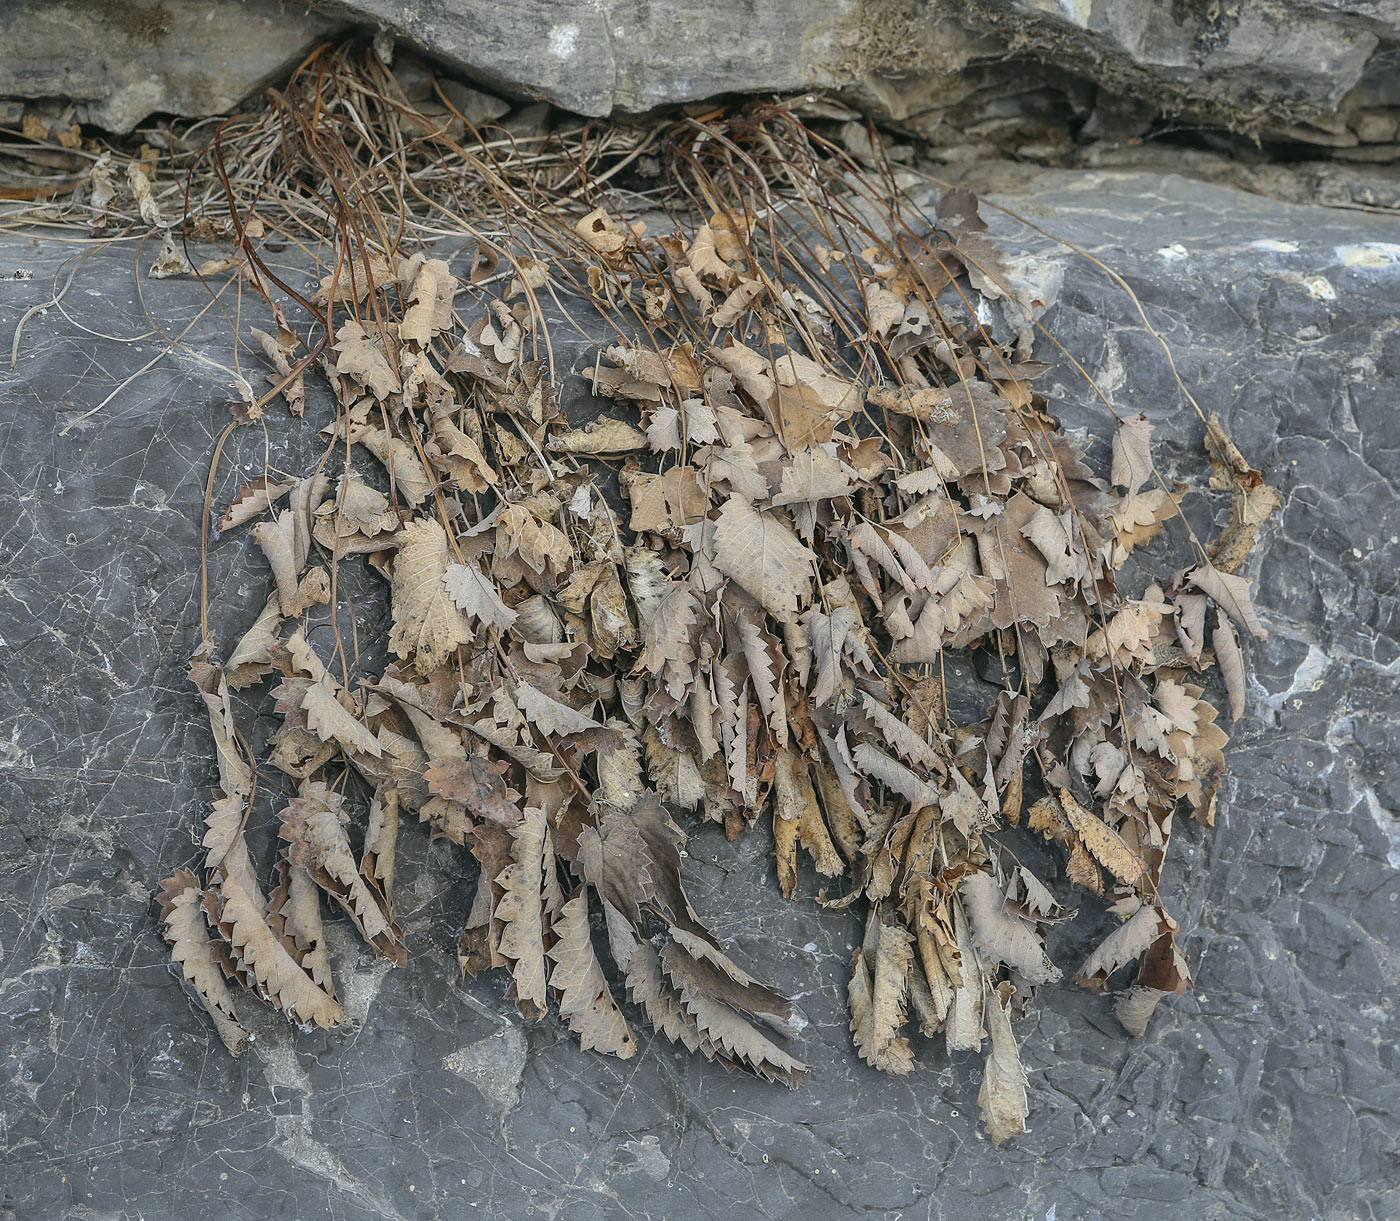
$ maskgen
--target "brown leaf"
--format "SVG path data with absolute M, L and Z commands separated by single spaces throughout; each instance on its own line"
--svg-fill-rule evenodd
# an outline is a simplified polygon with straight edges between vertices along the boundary
M 389 648 L 400 658 L 412 658 L 419 675 L 428 675 L 445 663 L 458 646 L 472 641 L 472 631 L 464 615 L 457 608 L 444 583 L 447 568 L 448 550 L 446 533 L 434 518 L 419 518 L 407 525 L 400 535 L 402 541 L 393 563 L 392 602 L 393 624 L 389 637 Z
M 1114 485 L 1124 488 L 1129 497 L 1137 492 L 1140 487 L 1151 479 L 1153 467 L 1150 451 L 1150 433 L 1154 430 L 1144 413 L 1140 412 L 1128 418 L 1120 420 L 1113 440 L 1111 480 Z
M 1014 989 L 1012 984 L 1005 982 L 991 992 L 985 1011 L 990 1044 L 977 1101 L 988 1134 L 996 1145 L 1025 1130 L 1025 1120 L 1028 1114 L 1027 1078 L 1022 1066 L 1009 1020 L 1008 1001 Z
M 1212 565 L 1208 564 L 1196 568 L 1187 574 L 1187 581 L 1209 596 L 1232 618 L 1255 637 L 1261 639 L 1267 637 L 1268 632 L 1261 624 L 1252 601 L 1250 590 L 1252 582 L 1248 579 L 1220 571 Z
M 547 447 L 550 451 L 579 455 L 615 455 L 637 451 L 647 447 L 647 436 L 625 421 L 604 417 L 600 417 L 589 422 L 585 427 L 558 434 L 550 438 Z
M 1094 949 L 1074 976 L 1075 982 L 1095 992 L 1103 992 L 1111 975 L 1125 964 L 1136 959 L 1156 941 L 1161 933 L 1162 913 L 1157 906 L 1147 905 L 1138 907 L 1136 912 L 1114 930 Z
M 593 948 L 589 928 L 586 891 L 563 903 L 553 927 L 557 940 L 547 953 L 553 964 L 549 982 L 558 994 L 559 1011 L 571 1030 L 578 1035 L 583 1050 L 595 1049 L 626 1059 L 633 1058 L 637 1049 L 635 1037 L 612 996 Z
M 412 506 L 417 506 L 428 496 L 434 485 L 410 443 L 380 428 L 363 430 L 356 437 L 356 441 L 375 455 L 391 476 L 399 499 Z
M 384 399 L 401 390 L 402 386 L 398 375 L 386 357 L 381 343 L 373 340 L 360 323 L 351 320 L 344 323 L 338 331 L 334 350 L 337 354 L 336 371 L 339 375 L 352 378 L 377 398 Z
M 194 873 L 186 869 L 179 869 L 162 882 L 158 897 L 166 939 L 170 944 L 172 961 L 180 967 L 184 978 L 193 988 L 202 1006 L 210 1016 L 224 1044 L 233 1055 L 239 1055 L 251 1036 L 238 1020 L 224 976 L 223 965 L 227 960 L 227 953 L 212 937 L 203 910 L 204 897 Z
M 436 335 L 448 329 L 453 324 L 452 303 L 458 285 L 445 260 L 428 259 L 417 262 L 422 256 L 416 256 L 409 266 L 417 263 L 416 271 L 412 272 L 412 286 L 408 295 L 410 303 L 399 326 L 399 336 L 405 342 L 413 342 L 425 350 Z
M 632 478 L 627 488 L 632 508 L 629 529 L 638 533 L 645 531 L 662 533 L 699 522 L 709 509 L 709 500 L 693 466 L 676 466 L 661 474 L 638 474 Z
M 519 794 L 508 787 L 504 777 L 508 765 L 478 754 L 434 759 L 423 774 L 430 792 L 447 800 L 463 805 L 472 816 L 485 818 L 509 828 L 520 822 L 522 815 L 518 804 Z
M 305 378 L 304 371 L 292 376 L 292 356 L 298 343 L 297 337 L 287 326 L 280 307 L 274 307 L 278 325 L 275 335 L 254 327 L 250 328 L 250 332 L 275 370 L 275 374 L 268 375 L 267 380 L 272 385 L 282 384 L 281 392 L 291 414 L 298 417 L 303 416 L 305 407 Z M 206 267 L 200 267 L 201 274 L 210 274 Z
M 270 650 L 276 643 L 282 620 L 278 596 L 275 590 L 268 598 L 256 621 L 240 639 L 224 665 L 229 688 L 235 690 L 243 689 L 272 670 Z
M 450 598 L 459 609 L 475 620 L 500 631 L 507 631 L 518 617 L 517 612 L 507 607 L 501 599 L 496 587 L 474 564 L 454 564 L 446 565 L 443 581 Z
M 1212 636 L 1213 646 L 1229 698 L 1231 719 L 1236 722 L 1242 715 L 1245 707 L 1246 691 L 1245 667 L 1240 645 L 1233 628 L 1227 619 L 1217 611 L 1217 621 Z
M 218 520 L 215 527 L 221 532 L 231 529 L 259 515 L 283 497 L 297 484 L 297 480 L 277 480 L 265 475 L 255 478 L 243 484 L 225 512 Z
M 809 596 L 816 555 L 800 543 L 790 527 L 776 515 L 759 511 L 736 494 L 728 500 L 718 516 L 714 533 L 715 565 L 723 573 L 733 579 L 779 620 L 792 618 Z
M 872 910 L 863 944 L 855 950 L 848 987 L 848 1001 L 851 1013 L 850 1027 L 858 1053 L 872 1066 L 893 1074 L 902 1075 L 913 1071 L 913 1054 L 907 1038 L 898 1033 L 905 1024 L 908 981 L 912 961 L 911 938 L 904 928 L 885 922 Z
M 1049 959 L 1032 923 L 1008 909 L 1006 895 L 989 873 L 975 872 L 963 875 L 960 890 L 972 928 L 974 944 L 987 960 L 1000 961 L 1013 968 L 1030 983 L 1052 982 L 1060 978 L 1061 972 Z
M 510 830 L 512 840 L 511 861 L 494 879 L 504 893 L 493 910 L 493 918 L 502 924 L 499 945 L 500 953 L 509 960 L 515 983 L 517 1003 L 526 1017 L 543 1017 L 547 1004 L 545 954 L 543 940 L 543 899 L 544 871 L 554 869 L 552 853 L 545 853 L 546 830 L 544 810 L 528 806 L 521 822 Z
M 324 742 L 334 740 L 347 751 L 362 751 L 377 758 L 383 751 L 373 733 L 344 707 L 332 689 L 333 680 L 327 675 L 309 685 L 302 699 L 301 708 L 306 715 L 308 727 Z
M 1135 885 L 1146 872 L 1146 867 L 1142 860 L 1115 831 L 1094 814 L 1082 807 L 1068 790 L 1061 788 L 1057 793 L 1061 808 L 1074 831 L 1081 839 L 1095 860 L 1126 885 Z
M 342 797 L 320 782 L 303 784 L 298 797 L 291 800 L 281 813 L 280 837 L 289 843 L 288 856 L 292 865 L 306 867 L 319 886 L 345 910 L 367 943 L 398 966 L 407 962 L 401 935 L 380 903 L 380 897 L 366 884 L 353 857 L 344 827 L 348 819 Z

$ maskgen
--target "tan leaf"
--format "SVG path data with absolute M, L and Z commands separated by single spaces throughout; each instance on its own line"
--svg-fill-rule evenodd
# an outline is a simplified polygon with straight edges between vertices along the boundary
M 763 284 L 757 280 L 742 280 L 715 311 L 711 319 L 713 325 L 721 329 L 727 328 L 736 323 L 764 292 Z
M 380 904 L 380 899 L 365 882 L 352 853 L 345 829 L 348 820 L 342 796 L 318 781 L 303 785 L 299 796 L 291 800 L 281 813 L 280 837 L 289 844 L 288 855 L 291 864 L 307 868 L 315 881 L 346 911 L 366 942 L 386 957 L 402 966 L 407 960 L 401 936 Z
M 966 911 L 972 927 L 974 943 L 985 959 L 1002 962 L 1016 970 L 1030 983 L 1052 982 L 1060 978 L 1061 972 L 1048 958 L 1032 924 L 1007 908 L 1006 895 L 989 873 L 975 872 L 964 875 L 960 887 Z
M 1108 935 L 1089 955 L 1074 976 L 1075 982 L 1095 992 L 1105 991 L 1109 976 L 1127 963 L 1136 959 L 1158 939 L 1161 931 L 1161 910 L 1155 906 L 1140 906 L 1137 911 Z
M 363 301 L 371 291 L 392 283 L 398 278 L 385 257 L 378 252 L 339 260 L 338 273 L 323 278 L 314 300 L 315 304 L 326 305 L 330 300 L 333 292 L 336 305 L 345 308 L 353 302 Z
M 1073 583 L 1090 580 L 1090 570 L 1072 514 L 1057 513 L 1041 506 L 1021 529 L 1021 533 L 1032 543 L 1045 559 L 1047 566 L 1044 579 L 1046 584 Z
M 573 561 L 573 548 L 567 536 L 551 523 L 542 520 L 524 506 L 512 504 L 503 508 L 497 521 L 497 556 L 516 554 L 534 572 L 542 574 L 551 570 L 556 573 L 566 573 Z
M 1239 643 L 1233 628 L 1227 619 L 1217 611 L 1217 623 L 1212 635 L 1213 646 L 1229 697 L 1231 720 L 1236 721 L 1243 715 L 1246 694 L 1244 662 Z
M 624 420 L 602 417 L 591 421 L 584 427 L 559 434 L 550 438 L 547 447 L 550 451 L 581 455 L 613 455 L 633 452 L 647 447 L 647 436 Z
M 417 268 L 409 295 L 410 304 L 400 324 L 399 333 L 402 341 L 415 343 L 421 348 L 427 348 L 434 336 L 451 327 L 453 322 L 452 303 L 458 285 L 445 259 L 426 259 Z
M 680 701 L 693 680 L 696 658 L 693 636 L 698 623 L 698 609 L 694 591 L 689 584 L 666 582 L 666 590 L 649 614 L 639 600 L 644 646 L 637 662 L 638 668 L 658 676 L 673 699 Z
M 392 596 L 393 625 L 389 637 L 389 647 L 399 658 L 412 658 L 418 673 L 427 676 L 444 664 L 459 645 L 472 641 L 472 630 L 464 615 L 456 607 L 444 584 L 448 555 L 447 536 L 435 518 L 419 518 L 407 525 L 400 536 L 402 541 L 393 563 Z
M 714 352 L 715 357 L 723 367 L 733 375 L 736 381 L 758 405 L 765 406 L 772 398 L 777 385 L 767 360 L 758 352 L 742 344 L 730 343 Z
M 578 1035 L 583 1050 L 595 1049 L 626 1059 L 632 1058 L 637 1051 L 636 1040 L 611 993 L 593 948 L 590 934 L 586 891 L 563 904 L 552 929 L 557 939 L 547 954 L 554 965 L 548 981 L 559 995 L 559 1011 L 571 1030 Z
M 889 288 L 876 279 L 865 281 L 863 291 L 868 319 L 868 335 L 872 338 L 883 336 L 902 322 L 904 315 L 904 306 Z
M 291 358 L 298 342 L 295 334 L 286 327 L 281 310 L 277 308 L 278 331 L 275 335 L 254 327 L 250 327 L 250 332 L 275 370 L 275 374 L 269 374 L 267 380 L 272 386 L 283 382 L 281 392 L 291 414 L 298 417 L 303 416 L 305 407 L 305 384 L 304 371 L 291 376 L 293 366 Z M 200 268 L 201 275 L 209 275 L 208 264 Z
M 283 481 L 264 476 L 259 476 L 247 482 L 240 487 L 234 499 L 216 524 L 216 528 L 222 532 L 240 525 L 265 511 L 289 492 L 298 483 L 295 479 Z
M 637 474 L 626 488 L 633 508 L 628 528 L 637 533 L 648 531 L 660 533 L 693 524 L 704 517 L 709 507 L 709 501 L 695 468 L 690 466 L 671 467 L 662 474 Z
M 373 454 L 389 473 L 397 490 L 398 498 L 412 506 L 417 506 L 428 496 L 434 485 L 410 443 L 381 429 L 367 429 L 357 435 L 356 440 Z
M 516 685 L 515 701 L 529 723 L 546 735 L 569 735 L 607 729 L 601 723 L 542 692 L 528 683 L 522 681 Z
M 688 265 L 698 276 L 711 275 L 722 281 L 729 277 L 730 269 L 717 252 L 714 232 L 708 223 L 699 227 L 687 250 L 686 255 Z
M 327 1028 L 337 1024 L 345 1017 L 342 1006 L 318 986 L 290 954 L 266 922 L 260 894 L 257 898 L 237 874 L 229 874 L 220 881 L 217 894 L 217 918 L 220 930 L 231 947 L 237 961 L 269 1001 L 284 1010 L 296 1020 Z
M 717 951 L 701 960 L 690 955 L 673 940 L 663 948 L 661 960 L 665 978 L 679 998 L 681 1008 L 702 1038 L 701 1051 L 709 1047 L 720 1061 L 739 1064 L 762 1077 L 795 1086 L 808 1071 L 807 1066 L 787 1054 L 745 1020 L 746 1013 L 768 1020 L 776 1007 L 779 1014 L 791 1014 L 791 1006 L 745 976 Z M 715 955 L 728 966 L 728 970 L 716 965 Z M 705 944 L 694 938 L 690 944 L 695 948 Z M 787 1025 L 779 1016 L 776 1025 Z
M 1125 489 L 1130 496 L 1152 478 L 1153 466 L 1150 453 L 1150 433 L 1154 430 L 1144 413 L 1140 412 L 1128 418 L 1120 420 L 1113 440 L 1111 478 L 1113 484 Z
M 810 594 L 815 554 L 800 543 L 791 528 L 775 514 L 761 512 L 735 494 L 726 503 L 717 519 L 714 540 L 716 567 L 739 584 L 778 620 L 793 618 Z
M 905 929 L 885 922 L 872 910 L 863 944 L 855 950 L 847 989 L 851 1016 L 850 1026 L 858 1053 L 872 1066 L 893 1074 L 902 1075 L 913 1071 L 913 1054 L 908 1039 L 898 1033 L 905 1024 L 908 981 L 912 960 L 911 937 Z
M 453 564 L 446 565 L 443 582 L 454 604 L 468 616 L 500 631 L 507 631 L 518 617 L 517 612 L 506 606 L 493 583 L 474 564 Z
M 515 982 L 517 1002 L 525 1016 L 536 1018 L 543 1016 L 547 1006 L 546 965 L 543 941 L 543 899 L 544 869 L 553 869 L 552 853 L 546 860 L 545 847 L 546 834 L 545 813 L 541 808 L 527 807 L 521 822 L 509 830 L 512 840 L 511 861 L 494 879 L 504 893 L 495 906 L 493 917 L 502 923 L 499 945 L 500 953 L 509 960 Z
M 228 684 L 231 689 L 238 690 L 256 681 L 272 669 L 269 649 L 276 643 L 282 619 L 278 596 L 274 591 L 268 598 L 262 611 L 254 623 L 237 643 L 224 666 Z
M 1028 1114 L 1027 1078 L 1021 1063 L 1009 1019 L 1008 1000 L 1015 987 L 1008 982 L 1000 985 L 990 993 L 985 1012 L 990 1043 L 978 1099 L 984 1125 L 993 1142 L 998 1144 L 1025 1130 L 1025 1120 Z
M 337 332 L 337 341 L 333 348 L 337 354 L 336 371 L 338 375 L 350 377 L 379 399 L 384 399 L 402 389 L 399 377 L 385 356 L 381 343 L 374 341 L 359 322 L 351 320 L 344 323 Z
M 598 207 L 579 220 L 575 226 L 575 231 L 591 249 L 608 261 L 619 260 L 633 234 L 611 218 L 603 207 Z
M 379 743 L 372 732 L 359 720 L 346 710 L 328 685 L 331 681 L 328 676 L 309 685 L 302 699 L 301 709 L 306 713 L 308 726 L 323 742 L 334 740 L 348 751 L 359 750 L 377 758 L 382 752 Z
M 1117 833 L 1093 813 L 1083 808 L 1067 789 L 1061 788 L 1057 793 L 1061 807 L 1071 826 L 1095 860 L 1126 885 L 1135 885 L 1146 872 L 1146 867 L 1142 860 Z
M 1252 601 L 1250 590 L 1252 583 L 1249 579 L 1219 571 L 1212 565 L 1208 564 L 1192 570 L 1186 579 L 1214 600 L 1220 608 L 1256 638 L 1263 639 L 1268 635 L 1267 630 L 1262 626 Z
M 445 414 L 435 417 L 432 424 L 434 453 L 430 452 L 430 458 L 465 491 L 479 493 L 499 485 L 499 477 L 475 439 L 459 428 Z
M 238 1020 L 225 979 L 223 967 L 228 955 L 212 937 L 203 909 L 204 898 L 194 872 L 178 868 L 171 876 L 163 881 L 158 896 L 166 939 L 171 947 L 171 958 L 181 969 L 184 978 L 194 989 L 201 1004 L 213 1021 L 222 1041 L 233 1056 L 240 1054 L 251 1036 Z
M 519 794 L 507 786 L 504 775 L 508 765 L 504 762 L 496 762 L 480 754 L 435 758 L 425 770 L 424 778 L 431 793 L 464 806 L 469 814 L 509 827 L 520 823 L 522 815 L 518 804 Z
M 853 754 L 854 762 L 865 775 L 908 800 L 914 810 L 939 805 L 941 794 L 939 788 L 870 743 L 862 742 L 856 746 Z
M 1135 547 L 1144 543 L 1159 533 L 1165 523 L 1177 514 L 1177 508 L 1171 493 L 1163 489 L 1153 489 L 1126 496 L 1120 504 L 1109 512 L 1109 520 L 1114 530 L 1113 567 L 1120 567 Z

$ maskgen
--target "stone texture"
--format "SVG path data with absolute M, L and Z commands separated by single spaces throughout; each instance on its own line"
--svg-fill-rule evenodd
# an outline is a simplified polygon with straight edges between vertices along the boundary
M 300 1034 L 252 1004 L 242 1007 L 259 1036 L 242 1061 L 232 1061 L 168 972 L 150 893 L 165 870 L 194 858 L 193 829 L 213 779 L 207 730 L 182 664 L 198 637 L 199 518 L 211 445 L 226 422 L 227 377 L 179 347 L 66 437 L 60 431 L 163 349 L 135 294 L 133 254 L 144 268 L 156 251 L 123 242 L 90 254 L 61 305 L 27 322 L 15 371 L 0 365 L 0 853 L 0 1217 L 28 1221 L 57 1217 L 225 1218 L 668 1217 L 987 1217 L 1394 1218 L 1400 1211 L 1400 1084 L 1394 985 L 1400 965 L 1400 776 L 1395 765 L 1400 455 L 1391 388 L 1400 372 L 1400 224 L 1383 217 L 1290 206 L 1168 177 L 1042 173 L 1015 168 L 988 181 L 998 199 L 1090 251 L 1124 276 L 1171 345 L 1181 375 L 1287 498 L 1251 567 L 1271 638 L 1250 648 L 1250 707 L 1230 748 L 1217 828 L 1180 827 L 1165 885 L 1195 967 L 1198 990 L 1161 1007 L 1147 1041 L 1125 1039 L 1105 999 L 1057 985 L 1017 1029 L 1031 1080 L 1033 1132 L 994 1151 L 974 1121 L 980 1062 L 923 1043 L 911 1078 L 883 1078 L 856 1060 L 844 1029 L 844 979 L 857 921 L 816 906 L 810 874 L 796 903 L 779 899 L 762 831 L 731 845 L 709 830 L 694 836 L 686 865 L 696 905 L 743 963 L 797 997 L 810 1022 L 795 1048 L 819 1070 L 795 1093 L 731 1075 L 656 1040 L 629 1064 L 582 1052 L 555 1020 L 523 1026 L 497 977 L 459 983 L 452 950 L 475 877 L 464 853 L 405 826 L 398 897 L 413 957 L 402 971 L 372 961 L 338 920 L 329 924 L 352 1023 L 337 1032 Z M 1046 323 L 1124 412 L 1143 408 L 1160 428 L 1165 474 L 1201 479 L 1200 430 L 1128 298 L 1103 272 L 986 205 L 994 229 L 1040 259 L 1042 280 L 1058 286 Z M 78 248 L 9 232 L 0 246 L 0 337 L 64 283 Z M 302 471 L 320 455 L 313 428 L 331 408 L 317 391 L 302 425 L 270 413 L 270 436 L 244 429 L 229 444 L 215 500 L 265 462 Z M 263 597 L 262 569 L 241 532 L 208 540 L 219 638 L 250 621 Z M 1107 467 L 1106 413 L 1082 383 L 1058 370 L 1046 379 L 1066 422 L 1096 438 L 1093 460 Z M 149 311 L 173 336 L 208 302 L 194 281 L 141 282 Z M 228 321 L 211 309 L 183 339 L 201 355 L 232 364 Z M 1071 967 L 1100 926 L 1083 919 L 1052 937 L 1051 954 Z M 1072 890 L 1034 842 L 1012 838 L 1063 898 Z M 590 343 L 555 333 L 563 366 L 585 367 Z M 245 705 L 242 722 L 257 741 L 268 722 Z M 1194 497 L 1196 529 L 1211 529 L 1209 504 Z M 1150 552 L 1160 566 L 1177 554 L 1161 539 Z M 589 409 L 576 379 L 570 408 Z
M 337 29 L 335 20 L 277 0 L 7 0 L 0 8 L 0 94 L 28 98 L 65 98 L 81 103 L 78 119 L 118 133 L 130 132 L 139 122 L 157 111 L 189 116 L 229 111 L 257 90 L 289 70 L 314 42 Z
M 68 97 L 83 104 L 77 118 L 123 132 L 153 112 L 202 113 L 232 108 L 267 80 L 290 72 L 313 39 L 339 29 L 376 29 L 515 100 L 544 100 L 584 116 L 629 113 L 731 93 L 793 94 L 825 89 L 945 145 L 980 135 L 1002 151 L 1053 160 L 1062 156 L 1080 127 L 1136 139 L 1161 117 L 1181 117 L 1230 130 L 1348 150 L 1362 161 L 1395 161 L 1400 99 L 1400 6 L 1385 0 L 1350 5 L 1331 0 L 1251 0 L 1246 4 L 1120 0 L 1107 4 L 1037 0 L 675 0 L 606 0 L 591 5 L 548 0 L 311 0 L 316 12 L 277 0 L 102 0 L 14 0 L 0 8 L 0 36 L 10 53 L 0 60 L 0 97 Z
M 1144 0 L 1118 4 L 1041 3 L 1036 0 L 968 0 L 963 7 L 965 19 L 983 18 L 1022 51 L 1105 85 L 1114 92 L 1146 98 L 1160 111 L 1206 115 L 1231 121 L 1309 118 L 1332 111 L 1361 77 L 1380 40 L 1400 37 L 1394 5 L 1351 6 L 1288 0 L 1257 0 L 1241 5 L 1171 4 Z

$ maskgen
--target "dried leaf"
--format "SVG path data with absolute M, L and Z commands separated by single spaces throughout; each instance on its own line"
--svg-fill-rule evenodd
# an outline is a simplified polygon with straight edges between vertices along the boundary
M 1236 721 L 1242 716 L 1245 705 L 1245 671 L 1243 658 L 1238 640 L 1229 621 L 1217 611 L 1217 621 L 1212 637 L 1213 646 L 1229 698 L 1231 719 Z
M 774 514 L 760 512 L 736 494 L 726 502 L 716 522 L 714 541 L 716 567 L 739 584 L 767 610 L 780 620 L 794 617 L 811 593 L 812 564 L 817 560 L 816 555 L 800 543 L 789 526 Z
M 359 750 L 377 758 L 382 752 L 378 740 L 365 725 L 345 709 L 331 689 L 331 680 L 326 676 L 308 686 L 302 700 L 301 709 L 306 715 L 308 727 L 324 742 L 334 740 L 347 751 Z
M 1003 983 L 992 992 L 985 1011 L 990 1042 L 978 1103 L 986 1130 L 994 1143 L 999 1144 L 1025 1130 L 1025 1120 L 1029 1112 L 1026 1090 L 1028 1081 L 1020 1060 L 1009 1018 L 1008 1001 L 1014 989 L 1010 983 Z
M 610 992 L 591 942 L 586 894 L 581 893 L 563 905 L 553 927 L 557 940 L 547 955 L 554 965 L 548 981 L 559 995 L 559 1011 L 571 1030 L 578 1035 L 583 1050 L 595 1049 L 626 1059 L 632 1058 L 637 1050 L 635 1038 Z
M 1219 571 L 1213 566 L 1209 564 L 1196 568 L 1187 574 L 1187 581 L 1209 596 L 1228 614 L 1255 638 L 1263 639 L 1269 634 L 1261 624 L 1251 598 L 1250 589 L 1252 582 L 1248 579 Z
M 360 323 L 351 320 L 344 323 L 337 332 L 337 341 L 333 348 L 337 354 L 336 371 L 339 375 L 352 378 L 377 398 L 384 399 L 402 389 L 400 379 L 386 357 L 381 344 L 373 340 Z
M 898 1033 L 905 1024 L 908 981 L 912 961 L 911 938 L 906 930 L 882 920 L 873 912 L 864 942 L 856 951 L 852 962 L 848 996 L 852 1016 L 850 1025 L 857 1051 L 872 1066 L 897 1075 L 907 1074 L 913 1070 L 913 1053 L 907 1039 Z
M 1074 976 L 1075 982 L 1095 992 L 1104 992 L 1109 977 L 1121 967 L 1136 959 L 1159 938 L 1162 913 L 1158 907 L 1150 906 L 1139 906 L 1136 912 L 1110 934 L 1094 949 Z
M 433 338 L 453 325 L 452 304 L 458 284 L 445 260 L 428 259 L 421 262 L 412 278 L 412 287 L 409 293 L 410 304 L 398 329 L 401 341 L 415 343 L 421 348 L 427 348 Z
M 193 988 L 202 1006 L 210 1016 L 221 1038 L 231 1054 L 239 1056 L 251 1036 L 238 1020 L 225 980 L 223 968 L 228 955 L 212 937 L 204 913 L 204 897 L 194 873 L 186 869 L 178 869 L 162 882 L 158 897 L 166 939 L 171 946 L 171 960 L 180 967 L 184 978 Z
M 988 873 L 974 872 L 963 877 L 960 889 L 972 928 L 975 946 L 986 959 L 1000 961 L 1013 968 L 1030 983 L 1052 982 L 1060 978 L 1061 972 L 1049 959 L 1031 923 L 1008 909 L 1006 895 Z
M 455 605 L 473 619 L 499 631 L 507 631 L 518 617 L 517 612 L 506 606 L 493 583 L 474 565 L 453 563 L 446 566 L 443 579 L 444 586 Z
M 380 897 L 366 884 L 353 857 L 345 830 L 347 818 L 342 797 L 317 781 L 303 785 L 299 796 L 291 800 L 281 814 L 281 838 L 289 843 L 288 857 L 292 865 L 305 867 L 319 885 L 346 911 L 366 942 L 399 966 L 407 961 L 401 935 L 380 903 Z
M 1073 830 L 1081 839 L 1095 860 L 1126 885 L 1135 885 L 1146 872 L 1146 867 L 1142 860 L 1115 831 L 1094 814 L 1082 807 L 1067 789 L 1059 789 L 1058 794 L 1060 805 Z
M 525 810 L 522 821 L 509 831 L 512 838 L 511 861 L 494 879 L 504 893 L 493 910 L 493 919 L 501 922 L 500 953 L 509 960 L 515 983 L 517 1003 L 527 1017 L 543 1017 L 547 1004 L 545 954 L 543 940 L 543 899 L 544 871 L 553 869 L 552 853 L 545 856 L 546 831 L 544 810 L 532 807 Z
M 1140 487 L 1151 479 L 1153 467 L 1150 452 L 1150 434 L 1154 429 L 1143 412 L 1120 421 L 1113 440 L 1111 482 L 1117 486 L 1124 488 L 1129 496 L 1137 492 Z
M 581 455 L 613 455 L 637 451 L 647 447 L 647 436 L 623 420 L 601 417 L 591 421 L 583 428 L 562 433 L 550 438 L 548 445 L 549 451 Z
M 420 517 L 405 527 L 400 536 L 402 541 L 394 560 L 392 601 L 393 623 L 388 647 L 400 658 L 411 658 L 419 674 L 426 676 L 445 663 L 459 645 L 471 642 L 472 631 L 464 615 L 457 608 L 444 583 L 448 559 L 447 536 L 436 519 Z

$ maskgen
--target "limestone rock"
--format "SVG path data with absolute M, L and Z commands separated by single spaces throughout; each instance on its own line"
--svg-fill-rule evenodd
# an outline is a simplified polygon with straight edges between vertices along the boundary
M 291 69 L 316 40 L 334 32 L 341 23 L 333 18 L 274 0 L 110 0 L 101 4 L 85 0 L 6 0 L 0 8 L 0 97 L 71 99 L 83 105 L 77 117 L 110 131 L 124 133 L 155 112 L 192 115 L 229 111 L 258 89 Z

